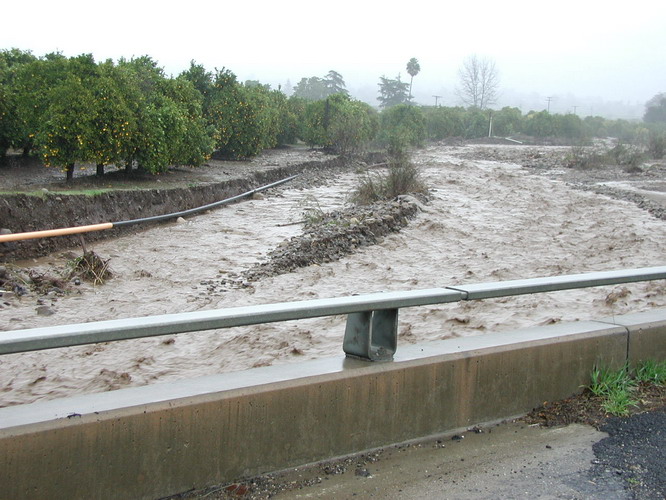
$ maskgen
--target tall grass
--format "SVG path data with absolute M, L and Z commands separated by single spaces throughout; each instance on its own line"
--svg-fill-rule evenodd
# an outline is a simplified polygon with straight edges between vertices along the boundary
M 361 177 L 358 185 L 350 196 L 350 201 L 358 205 L 367 205 L 379 201 L 391 200 L 401 195 L 410 194 L 427 194 L 427 187 L 420 174 L 419 169 L 403 156 L 389 158 L 388 173 L 367 173 Z

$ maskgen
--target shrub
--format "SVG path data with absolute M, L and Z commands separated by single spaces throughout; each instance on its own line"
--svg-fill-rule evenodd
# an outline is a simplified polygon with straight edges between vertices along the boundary
M 390 155 L 402 155 L 410 147 L 418 147 L 422 145 L 426 137 L 426 123 L 422 110 L 417 107 L 405 104 L 399 104 L 383 111 L 380 116 L 380 128 L 378 136 L 378 140 L 381 145 L 387 148 Z
M 662 159 L 666 153 L 666 132 L 659 133 L 659 132 L 654 131 L 649 134 L 648 140 L 647 149 L 650 155 L 654 159 Z
M 303 139 L 311 146 L 320 146 L 340 154 L 351 154 L 361 151 L 375 136 L 377 129 L 377 121 L 376 112 L 367 104 L 353 99 L 345 94 L 334 94 L 325 99 L 308 103 L 305 109 L 305 126 Z
M 608 157 L 611 162 L 629 169 L 636 169 L 644 162 L 645 158 L 643 153 L 637 148 L 632 146 L 629 146 L 619 143 L 608 152 Z
M 390 200 L 404 194 L 427 194 L 427 187 L 421 177 L 418 169 L 403 156 L 390 158 L 388 172 L 384 174 L 373 174 L 367 173 L 361 179 L 359 184 L 350 197 L 350 201 L 359 205 L 367 205 L 379 201 Z

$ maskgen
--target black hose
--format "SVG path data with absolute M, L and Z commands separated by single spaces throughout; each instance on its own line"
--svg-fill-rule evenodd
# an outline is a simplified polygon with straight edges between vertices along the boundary
M 147 222 L 154 222 L 166 220 L 173 218 L 187 216 L 208 210 L 250 196 L 255 193 L 274 187 L 292 180 L 300 174 L 297 174 L 281 180 L 223 200 L 188 210 L 169 214 L 138 219 L 110 223 L 108 222 L 84 226 L 55 229 L 29 232 L 4 234 L 0 235 L 0 244 L 7 242 L 67 235 L 104 230 L 122 226 L 127 226 Z
M 157 222 L 179 217 L 184 217 L 206 211 L 207 210 L 231 203 L 240 199 L 248 197 L 258 192 L 283 184 L 296 178 L 300 174 L 297 174 L 275 182 L 223 200 L 191 209 L 174 213 L 124 221 L 113 222 L 113 227 L 119 227 L 148 222 Z

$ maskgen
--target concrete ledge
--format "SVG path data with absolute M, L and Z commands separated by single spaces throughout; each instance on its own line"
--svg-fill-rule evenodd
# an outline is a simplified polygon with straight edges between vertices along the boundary
M 629 363 L 633 364 L 639 361 L 648 359 L 661 360 L 666 359 L 666 315 L 663 310 L 656 310 L 639 313 L 630 314 L 622 316 L 606 318 L 601 321 L 616 325 L 620 325 L 627 328 L 629 334 L 628 359 Z
M 545 400 L 560 399 L 578 391 L 588 381 L 591 368 L 596 363 L 618 368 L 626 361 L 631 325 L 596 322 L 578 322 L 497 334 L 447 340 L 420 345 L 400 345 L 394 363 L 371 363 L 339 357 L 293 365 L 276 366 L 208 377 L 0 409 L 0 490 L 5 498 L 155 498 L 199 487 L 435 434 L 470 425 L 523 414 Z M 660 337 L 663 325 L 653 332 L 646 325 L 640 329 L 645 339 Z M 660 316 L 666 322 L 666 310 Z

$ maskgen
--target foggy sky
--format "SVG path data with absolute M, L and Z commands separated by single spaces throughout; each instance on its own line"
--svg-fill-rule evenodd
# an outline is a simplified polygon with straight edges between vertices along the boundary
M 609 2 L 564 0 L 556 3 L 526 1 L 458 2 L 454 6 L 415 0 L 388 7 L 384 2 L 340 0 L 332 4 L 300 0 L 237 2 L 203 2 L 195 0 L 173 6 L 164 2 L 119 0 L 112 3 L 66 0 L 58 2 L 39 0 L 30 3 L 30 12 L 14 3 L 0 31 L 0 48 L 18 47 L 40 56 L 57 50 L 68 56 L 91 52 L 97 60 L 150 55 L 173 76 L 186 69 L 192 59 L 210 69 L 227 67 L 242 80 L 255 79 L 273 86 L 295 85 L 302 77 L 323 76 L 332 68 L 342 74 L 352 95 L 376 105 L 377 85 L 380 76 L 409 78 L 405 66 L 410 57 L 418 58 L 422 72 L 415 77 L 413 93 L 419 104 L 434 104 L 433 95 L 442 95 L 441 105 L 457 105 L 458 70 L 464 58 L 473 53 L 494 59 L 500 74 L 500 105 L 518 106 L 524 111 L 547 108 L 545 98 L 551 96 L 551 112 L 571 112 L 575 105 L 578 114 L 599 114 L 610 103 L 641 116 L 643 103 L 657 93 L 666 91 L 666 28 L 666 4 L 639 0 L 617 7 Z

